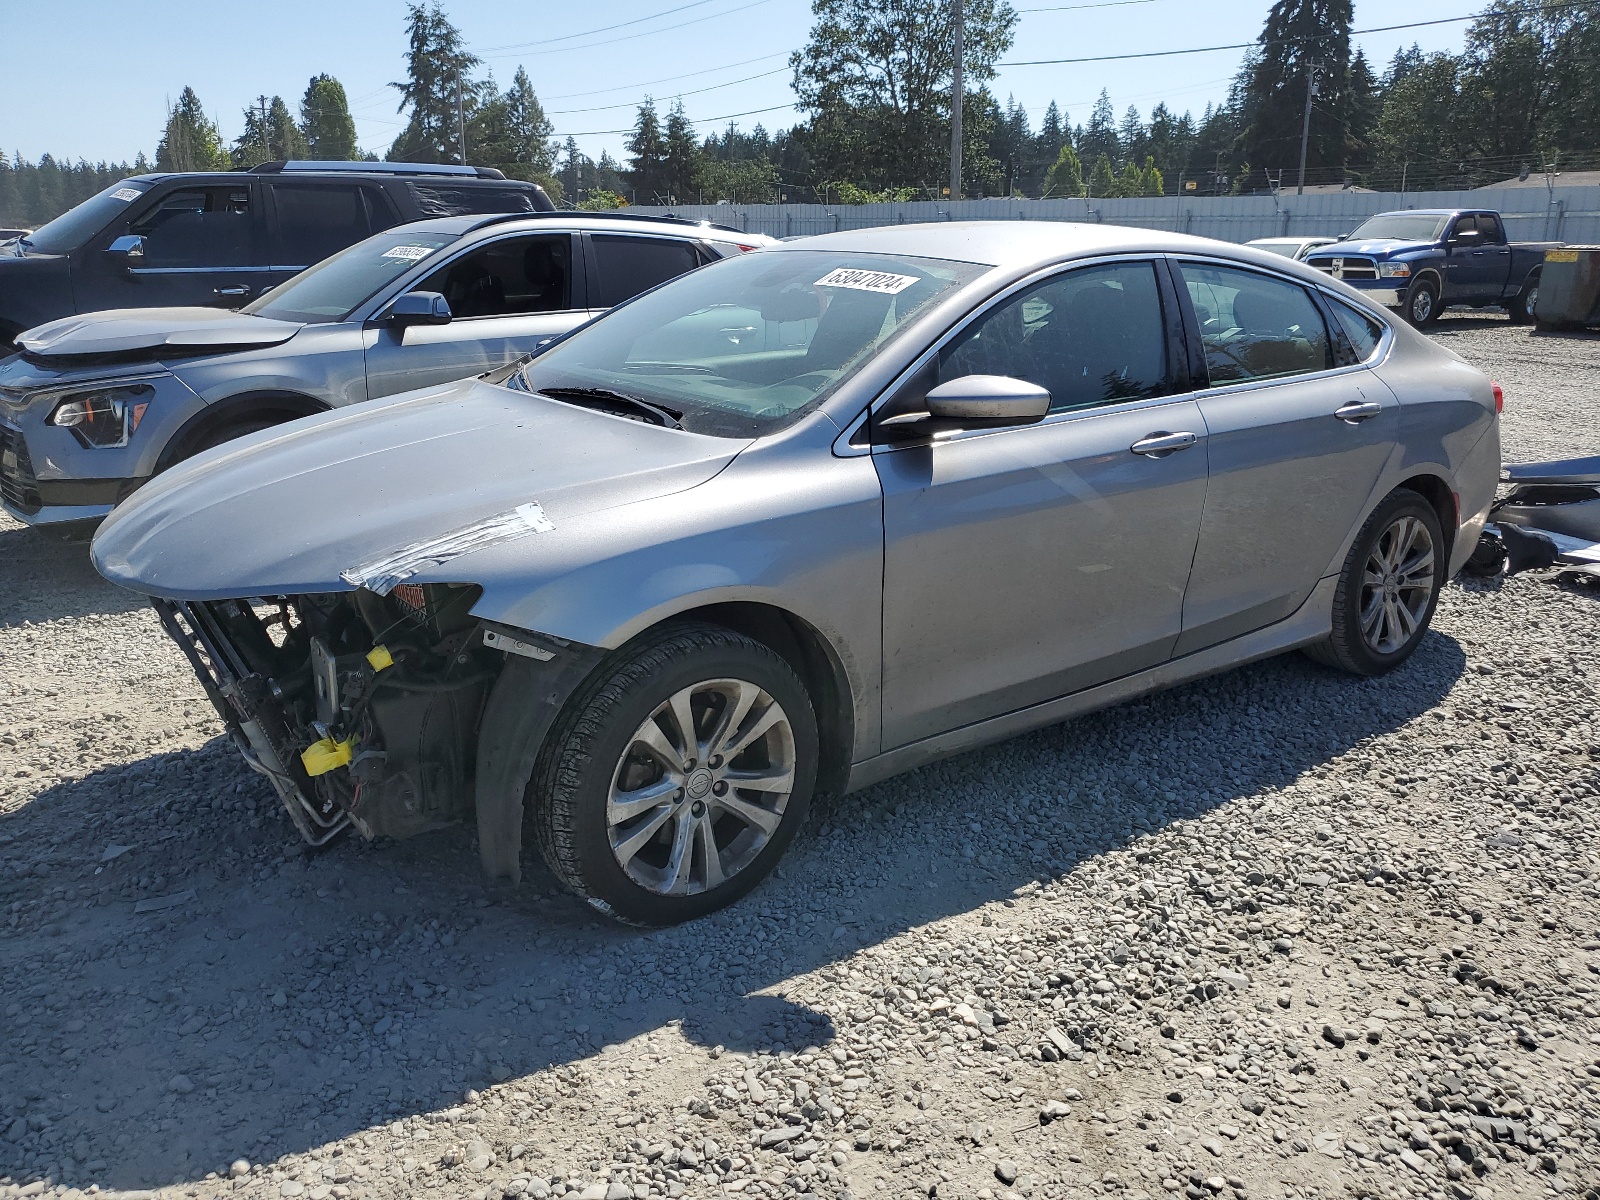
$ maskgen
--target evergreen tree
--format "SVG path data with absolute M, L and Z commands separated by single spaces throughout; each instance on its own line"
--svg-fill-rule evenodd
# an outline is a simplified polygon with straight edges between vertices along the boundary
M 1308 180 L 1325 177 L 1329 170 L 1343 169 L 1351 157 L 1350 91 L 1352 0 L 1274 0 L 1255 48 L 1248 57 L 1238 82 L 1240 116 L 1244 126 L 1239 149 L 1243 157 L 1272 171 L 1284 170 L 1286 185 L 1297 170 L 1308 76 L 1312 62 L 1322 63 L 1321 87 L 1312 112 L 1307 158 Z
M 1415 190 L 1452 185 L 1459 180 L 1457 164 L 1461 156 L 1458 120 L 1461 63 L 1453 56 L 1441 53 L 1411 64 L 1386 91 L 1374 137 L 1376 158 L 1374 182 L 1385 188 Z
M 232 165 L 237 169 L 247 169 L 261 162 L 306 159 L 309 153 L 304 137 L 281 97 L 273 96 L 271 100 L 243 110 L 244 127 L 231 152 Z
M 556 176 L 556 145 L 550 140 L 553 128 L 535 93 L 525 70 L 519 66 L 510 88 L 502 94 L 497 91 L 492 78 L 476 87 L 468 132 L 468 159 L 471 164 L 496 167 L 509 177 L 533 181 L 559 192 L 565 190 Z
M 666 118 L 663 139 L 663 186 L 672 203 L 695 203 L 700 162 L 700 149 L 694 130 L 685 113 L 681 100 L 674 102 Z
M 1117 162 L 1121 156 L 1113 108 L 1107 91 L 1103 89 L 1093 108 L 1087 127 L 1082 130 L 1076 141 L 1081 158 L 1086 162 L 1104 157 L 1111 163 Z
M 1061 145 L 1057 159 L 1048 170 L 1044 181 L 1043 196 L 1047 198 L 1070 198 L 1082 196 L 1084 191 L 1081 161 L 1071 143 Z
M 302 136 L 306 145 L 306 157 L 316 160 L 333 161 L 355 161 L 359 153 L 354 123 L 349 110 L 345 91 L 341 83 L 331 75 L 320 74 L 311 78 L 300 103 Z
M 402 94 L 398 111 L 409 112 L 408 124 L 387 152 L 390 161 L 445 163 L 461 161 L 458 142 L 457 100 L 459 91 L 462 110 L 473 96 L 472 71 L 480 61 L 466 50 L 459 30 L 447 19 L 438 0 L 426 5 L 418 0 L 407 6 L 407 80 L 390 84 Z
M 625 144 L 630 157 L 627 178 L 630 189 L 635 193 L 637 203 L 651 204 L 661 202 L 665 195 L 665 162 L 667 149 L 656 107 L 652 98 L 648 97 L 639 108 L 634 127 Z
M 1151 152 L 1151 143 L 1140 113 L 1136 106 L 1130 105 L 1126 111 L 1117 133 L 1119 150 L 1124 162 L 1136 164 Z
M 218 127 L 205 113 L 195 92 L 186 85 L 169 114 L 166 126 L 156 151 L 156 169 L 162 171 L 228 170 L 232 164 L 224 148 Z
M 1146 156 L 1142 172 L 1143 190 L 1142 194 L 1146 196 L 1161 196 L 1165 194 L 1165 180 L 1162 172 L 1156 164 L 1153 156 Z
M 1106 197 L 1118 195 L 1118 182 L 1109 155 L 1102 153 L 1096 162 L 1088 182 L 1088 194 L 1092 197 Z

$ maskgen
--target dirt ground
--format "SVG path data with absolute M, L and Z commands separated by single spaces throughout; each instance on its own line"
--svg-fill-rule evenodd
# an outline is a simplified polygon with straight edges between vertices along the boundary
M 532 866 L 515 894 L 481 887 L 471 831 L 304 853 L 267 785 L 241 764 L 184 661 L 139 599 L 99 581 L 80 546 L 56 544 L 0 519 L 0 1198 L 54 1194 L 358 1198 L 415 1195 L 643 1200 L 651 1196 L 994 1197 L 1600 1197 L 1600 818 L 1594 657 L 1600 589 L 1528 578 L 1448 586 L 1430 637 L 1408 665 L 1377 681 L 1340 678 L 1296 656 L 1269 661 L 924 769 L 842 800 L 800 837 L 778 875 L 733 909 L 680 929 L 642 933 L 600 921 Z M 1600 338 L 1541 336 L 1493 317 L 1442 321 L 1435 336 L 1505 384 L 1507 461 L 1600 453 Z

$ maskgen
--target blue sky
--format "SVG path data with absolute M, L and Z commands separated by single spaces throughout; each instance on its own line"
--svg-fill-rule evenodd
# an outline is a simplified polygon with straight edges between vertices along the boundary
M 399 0 L 278 0 L 271 7 L 167 0 L 68 0 L 52 5 L 32 5 L 7 36 L 12 48 L 0 78 L 0 147 L 34 158 L 47 151 L 62 157 L 119 160 L 156 147 L 169 98 L 191 85 L 230 141 L 241 130 L 241 111 L 258 93 L 281 94 L 294 106 L 312 74 L 330 72 L 347 87 L 361 144 L 382 154 L 401 126 L 393 90 L 384 86 L 403 72 L 405 4 Z M 530 0 L 448 0 L 446 10 L 502 84 L 523 64 L 562 137 L 572 132 L 586 153 L 621 152 L 624 129 L 646 93 L 665 105 L 679 94 L 703 134 L 727 114 L 739 114 L 739 125 L 777 127 L 795 120 L 785 56 L 804 42 L 811 20 L 808 0 L 615 0 L 603 5 L 534 3 Z M 1258 34 L 1271 0 L 1012 0 L 1022 14 L 1010 59 L 1085 57 L 1250 41 Z M 1102 87 L 1108 90 L 1119 116 L 1130 103 L 1147 112 L 1159 100 L 1198 112 L 1224 95 L 1240 56 L 1238 50 L 1154 59 L 1004 69 L 993 86 L 998 97 L 1014 94 L 1036 123 L 1052 97 L 1081 123 Z M 1483 0 L 1355 0 L 1356 29 L 1459 16 L 1483 8 Z M 1358 37 L 1379 68 L 1401 46 L 1416 41 L 1426 49 L 1460 49 L 1465 22 Z

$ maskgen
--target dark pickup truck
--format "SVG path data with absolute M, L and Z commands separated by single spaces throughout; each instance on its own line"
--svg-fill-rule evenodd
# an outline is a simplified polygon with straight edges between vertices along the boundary
M 1305 259 L 1308 264 L 1350 284 L 1380 304 L 1397 309 L 1418 328 L 1430 326 L 1447 306 L 1504 307 L 1514 322 L 1531 321 L 1545 251 L 1562 243 L 1508 243 L 1500 214 L 1494 211 L 1417 209 L 1373 215 L 1339 243 L 1320 247 Z

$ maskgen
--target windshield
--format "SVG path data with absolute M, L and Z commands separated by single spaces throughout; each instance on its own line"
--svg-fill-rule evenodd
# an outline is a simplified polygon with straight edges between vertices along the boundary
M 688 430 L 723 436 L 758 436 L 786 425 L 841 383 L 927 305 L 980 275 L 988 267 L 957 261 L 824 251 L 757 252 L 723 261 L 681 277 L 613 311 L 561 341 L 523 367 L 512 386 L 571 395 L 607 392 L 647 403 L 681 416 Z
M 1393 240 L 1426 242 L 1437 240 L 1448 217 L 1436 214 L 1380 214 L 1365 221 L 1351 234 L 1349 240 Z
M 290 278 L 243 308 L 242 312 L 280 320 L 310 323 L 323 323 L 345 320 L 355 309 L 396 278 L 459 239 L 457 234 L 406 232 L 402 229 L 387 231 L 362 241 Z
M 23 243 L 28 249 L 43 253 L 64 254 L 75 250 L 124 211 L 129 203 L 144 193 L 151 185 L 143 181 L 129 180 L 114 185 L 72 208 L 27 236 Z

